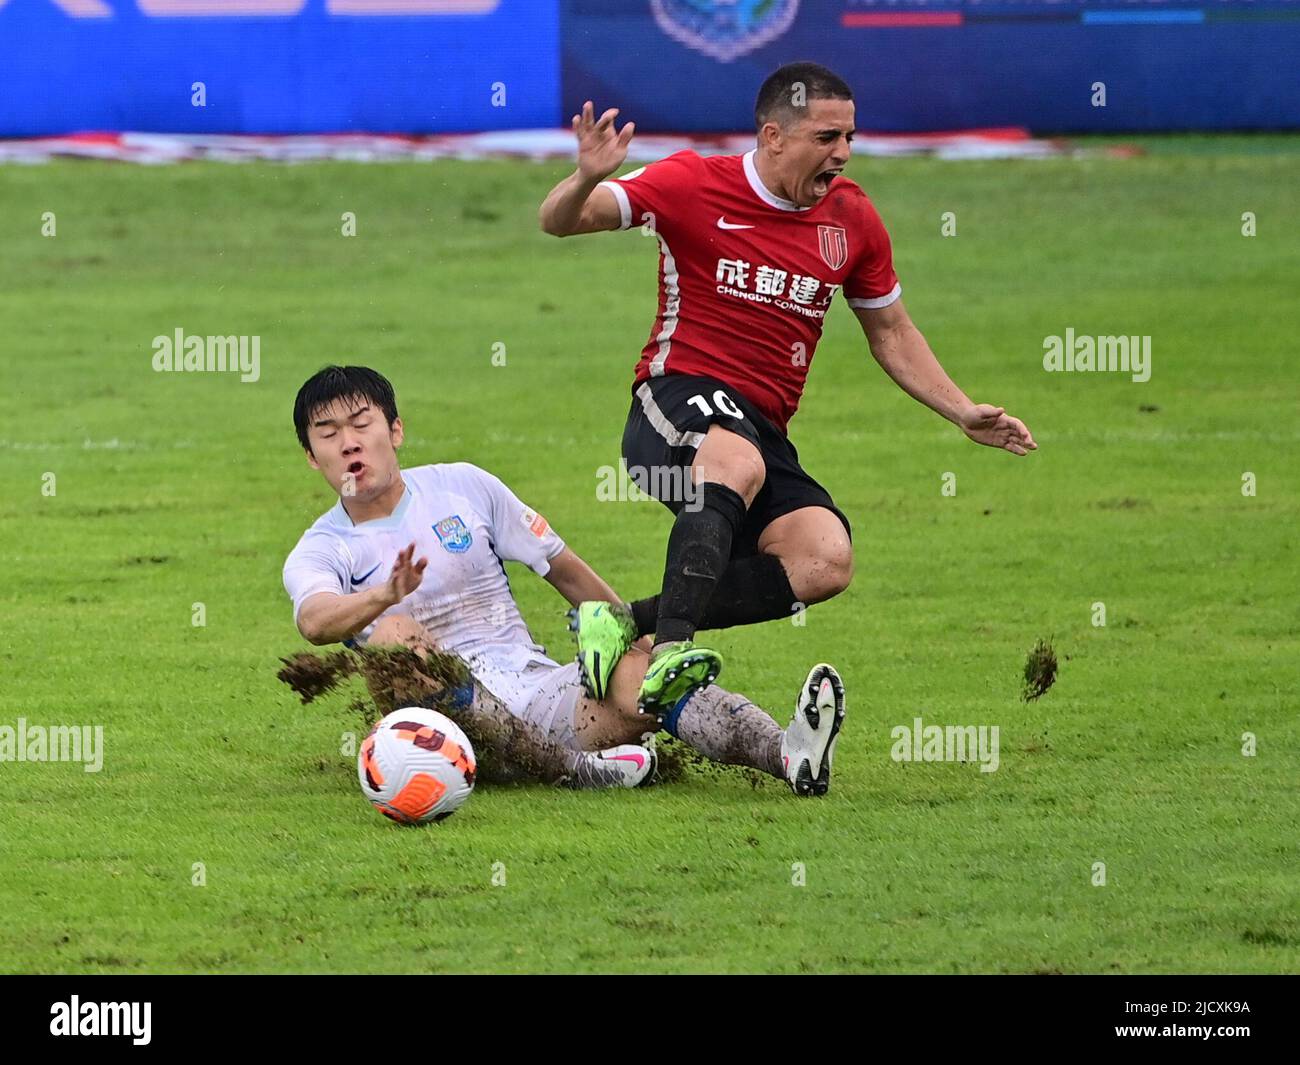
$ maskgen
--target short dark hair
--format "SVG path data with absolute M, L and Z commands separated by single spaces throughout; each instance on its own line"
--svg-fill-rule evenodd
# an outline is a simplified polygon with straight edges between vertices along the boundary
M 761 129 L 768 120 L 780 122 L 801 112 L 803 108 L 794 104 L 796 86 L 802 85 L 801 100 L 828 99 L 853 100 L 853 94 L 848 84 L 830 69 L 817 63 L 804 61 L 786 64 L 774 71 L 761 85 L 755 103 L 755 117 L 756 129 Z
M 328 365 L 310 377 L 299 389 L 294 403 L 293 418 L 298 438 L 304 449 L 311 451 L 308 435 L 309 422 L 314 414 L 336 402 L 360 399 L 367 401 L 382 410 L 390 429 L 398 416 L 393 385 L 382 375 L 369 367 Z

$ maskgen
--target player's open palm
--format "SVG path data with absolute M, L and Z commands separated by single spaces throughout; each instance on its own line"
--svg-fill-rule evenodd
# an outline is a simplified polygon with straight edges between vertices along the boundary
M 976 404 L 962 417 L 962 427 L 967 436 L 974 441 L 987 446 L 1004 449 L 1021 456 L 1037 447 L 1028 428 L 1018 419 L 1005 413 L 1004 409 L 986 404 Z
M 614 121 L 619 112 L 616 108 L 607 109 L 597 121 L 594 116 L 594 107 L 591 101 L 586 101 L 581 112 L 573 117 L 572 125 L 578 141 L 578 169 L 584 176 L 594 179 L 604 179 L 620 167 L 626 159 L 629 145 L 634 133 L 634 123 L 629 122 L 620 130 L 615 130 Z
M 420 586 L 428 560 L 423 557 L 416 561 L 412 561 L 416 544 L 413 542 L 400 552 L 394 564 L 387 583 L 388 598 L 395 605 Z

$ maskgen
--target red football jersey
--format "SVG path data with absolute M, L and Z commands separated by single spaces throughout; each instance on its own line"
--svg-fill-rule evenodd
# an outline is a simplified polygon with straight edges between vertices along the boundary
M 658 314 L 636 370 L 636 382 L 671 373 L 708 375 L 734 387 L 784 432 L 797 407 L 831 299 L 841 287 L 851 307 L 885 307 L 902 293 L 893 268 L 889 237 L 873 205 L 858 185 L 842 176 L 834 179 L 826 196 L 806 209 L 775 195 L 760 181 L 752 151 L 742 156 L 700 156 L 689 149 L 604 184 L 618 200 L 624 229 L 640 225 L 657 235 L 660 247 Z

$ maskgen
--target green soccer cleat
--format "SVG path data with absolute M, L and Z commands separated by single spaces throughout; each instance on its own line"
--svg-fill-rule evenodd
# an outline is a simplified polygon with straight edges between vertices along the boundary
M 631 609 L 623 603 L 612 604 L 600 601 L 585 601 L 567 612 L 570 630 L 574 633 L 577 646 L 576 662 L 579 666 L 581 683 L 587 694 L 594 699 L 603 700 L 608 693 L 609 682 L 616 666 L 637 637 Z
M 645 675 L 638 699 L 638 708 L 643 713 L 653 715 L 661 722 L 681 699 L 692 692 L 713 683 L 721 672 L 722 658 L 715 650 L 695 646 L 690 640 L 666 645 L 655 652 Z

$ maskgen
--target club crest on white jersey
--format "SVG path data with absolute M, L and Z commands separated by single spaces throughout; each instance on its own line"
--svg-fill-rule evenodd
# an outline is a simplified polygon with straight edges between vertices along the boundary
M 459 515 L 453 515 L 434 523 L 432 527 L 442 545 L 447 551 L 458 554 L 466 552 L 472 544 L 472 534 Z

